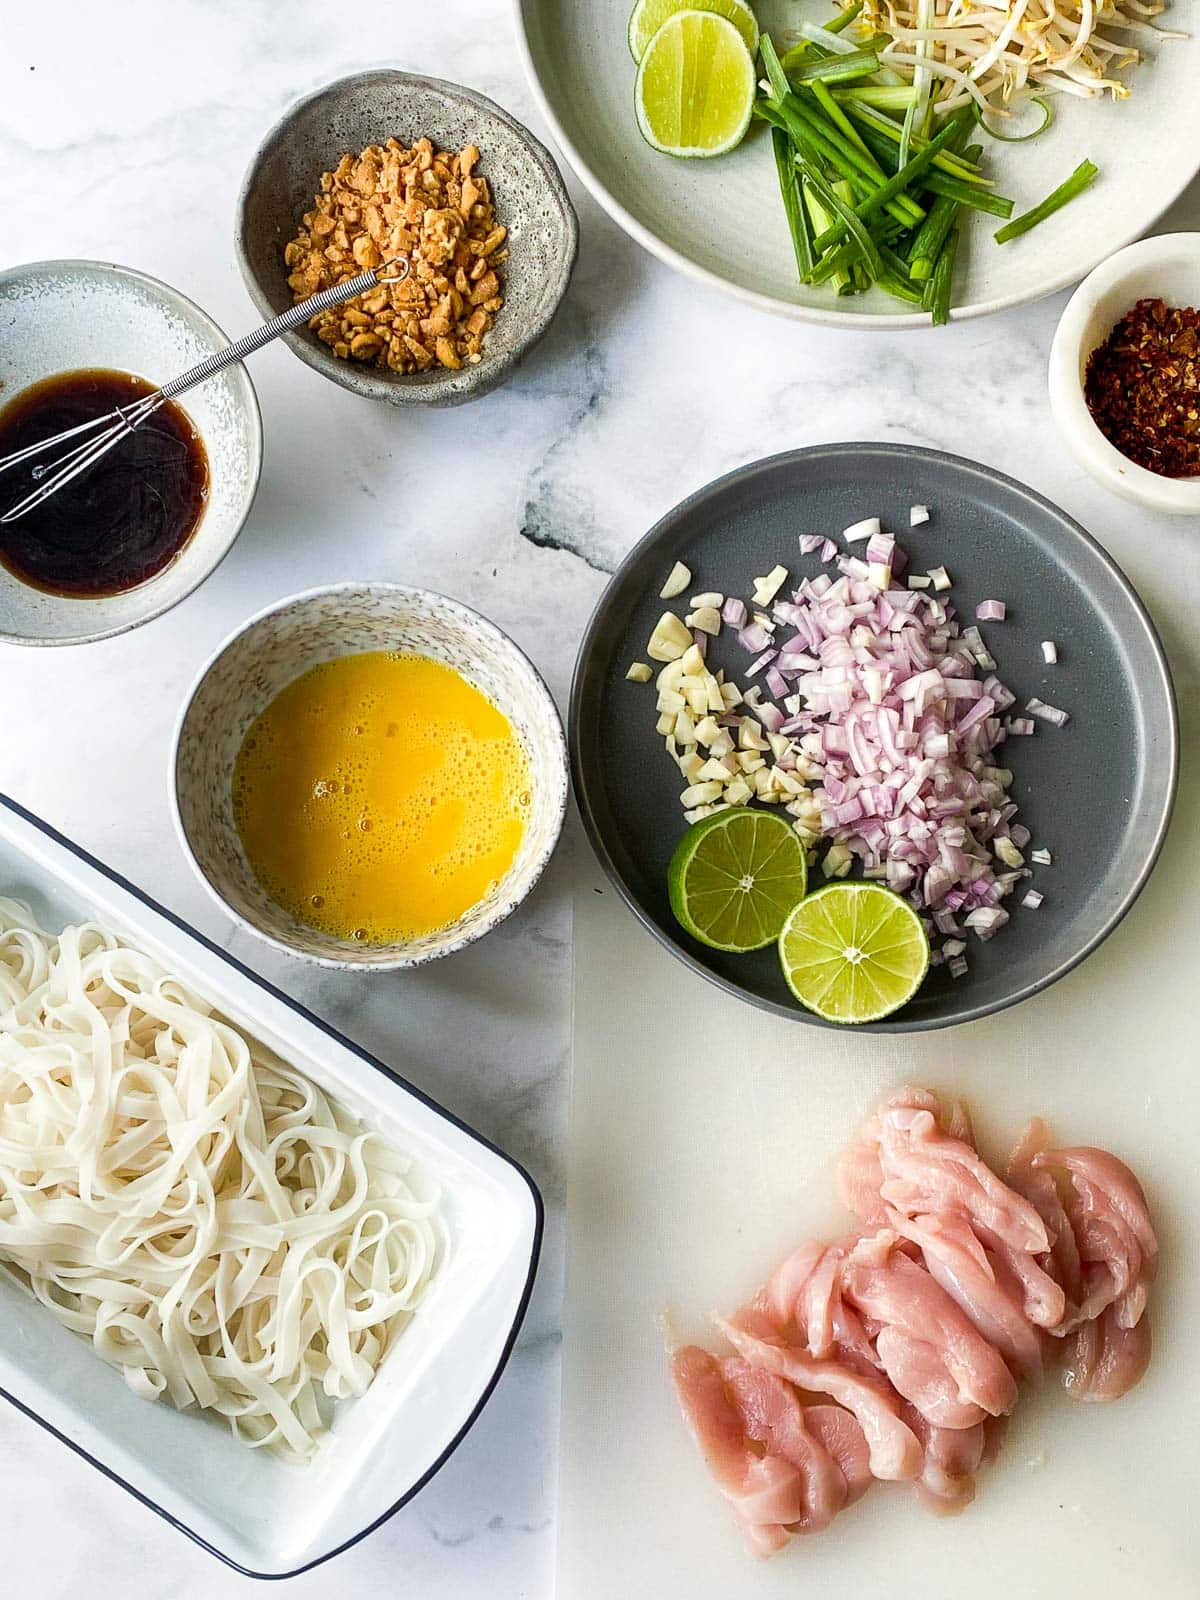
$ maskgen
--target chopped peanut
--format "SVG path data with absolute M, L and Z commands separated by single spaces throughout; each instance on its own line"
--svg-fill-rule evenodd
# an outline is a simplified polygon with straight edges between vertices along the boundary
M 334 171 L 323 173 L 313 207 L 283 254 L 296 302 L 370 268 L 406 255 L 412 266 L 406 281 L 389 283 L 312 318 L 309 325 L 334 354 L 404 373 L 479 364 L 484 339 L 504 301 L 497 266 L 507 259 L 507 229 L 498 223 L 488 180 L 476 171 L 481 152 L 472 143 L 456 154 L 435 151 L 430 139 L 419 139 L 410 149 L 389 138 L 386 144 L 343 156 Z

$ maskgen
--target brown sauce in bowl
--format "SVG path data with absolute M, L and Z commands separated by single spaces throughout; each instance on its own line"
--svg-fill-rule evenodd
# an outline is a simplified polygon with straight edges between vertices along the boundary
M 159 574 L 177 558 L 197 529 L 208 499 L 209 469 L 203 441 L 184 409 L 169 400 L 147 422 L 120 441 L 103 459 L 14 523 L 0 524 L 0 562 L 18 579 L 43 591 L 71 598 L 108 597 L 133 589 Z M 154 392 L 154 385 L 135 375 L 108 369 L 86 369 L 54 375 L 21 392 L 0 413 L 0 458 Z M 0 514 L 32 492 L 39 480 L 33 469 L 51 467 L 61 452 L 53 449 L 0 475 Z

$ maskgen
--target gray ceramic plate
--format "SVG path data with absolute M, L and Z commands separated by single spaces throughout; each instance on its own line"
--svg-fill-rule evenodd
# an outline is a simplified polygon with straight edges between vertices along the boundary
M 304 213 L 311 208 L 323 173 L 335 167 L 340 157 L 393 136 L 405 142 L 427 135 L 439 148 L 457 150 L 474 141 L 481 151 L 480 171 L 492 185 L 499 221 L 508 228 L 510 256 L 504 276 L 505 304 L 484 344 L 482 362 L 455 372 L 438 367 L 424 373 L 405 375 L 336 357 L 308 328 L 284 336 L 284 341 L 302 361 L 354 393 L 400 405 L 453 405 L 484 394 L 500 383 L 547 329 L 567 289 L 578 250 L 578 222 L 553 156 L 507 111 L 477 92 L 446 81 L 380 68 L 343 78 L 298 101 L 265 136 L 245 177 L 237 205 L 236 245 L 243 276 L 258 310 L 270 317 L 292 307 L 283 253 Z
M 624 681 L 629 661 L 641 658 L 663 603 L 657 596 L 676 558 L 693 570 L 692 591 L 748 592 L 752 578 L 780 561 L 796 576 L 820 569 L 815 558 L 798 555 L 799 531 L 838 533 L 856 519 L 879 514 L 909 552 L 918 572 L 943 562 L 951 572 L 959 613 L 969 617 L 984 597 L 1006 599 L 1010 620 L 986 629 L 1002 676 L 1023 703 L 1033 695 L 1071 710 L 1071 722 L 1007 744 L 1022 819 L 1055 862 L 1034 872 L 1045 902 L 1035 911 L 1010 902 L 1013 919 L 990 944 L 971 939 L 969 975 L 957 981 L 935 968 L 911 1004 L 872 1032 L 911 1031 L 975 1019 L 1026 998 L 1055 981 L 1096 948 L 1129 909 L 1153 867 L 1168 825 L 1177 780 L 1178 732 L 1172 681 L 1157 633 L 1135 592 L 1107 554 L 1072 520 L 1032 491 L 981 465 L 937 452 L 886 444 L 840 444 L 789 452 L 742 468 L 701 490 L 662 519 L 630 554 L 607 588 L 584 636 L 571 695 L 570 744 L 576 793 L 589 835 L 610 878 L 643 923 L 687 964 L 731 992 L 768 1010 L 825 1027 L 790 999 L 773 949 L 735 957 L 695 944 L 673 921 L 666 895 L 666 865 L 684 826 L 678 795 L 682 784 L 655 731 L 653 687 Z M 709 658 L 744 670 L 746 655 L 721 639 Z M 914 502 L 931 506 L 931 522 L 910 531 L 907 512 Z M 1039 642 L 1050 637 L 1061 643 L 1061 664 L 1044 666 Z

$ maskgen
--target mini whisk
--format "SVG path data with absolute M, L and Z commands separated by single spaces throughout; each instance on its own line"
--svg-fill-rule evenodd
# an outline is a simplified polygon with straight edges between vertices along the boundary
M 0 524 L 14 523 L 94 465 L 166 403 L 231 364 L 240 361 L 281 334 L 299 326 L 318 313 L 383 284 L 403 281 L 411 272 L 408 258 L 398 257 L 305 299 L 223 350 L 209 355 L 194 367 L 140 399 L 0 458 L 0 473 L 76 440 L 58 459 L 30 468 L 37 486 L 0 517 Z

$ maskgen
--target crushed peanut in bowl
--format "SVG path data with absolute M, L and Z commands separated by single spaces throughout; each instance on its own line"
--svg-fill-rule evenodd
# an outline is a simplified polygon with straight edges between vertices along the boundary
M 498 223 L 488 180 L 476 171 L 481 152 L 472 143 L 456 154 L 438 151 L 427 137 L 407 148 L 391 137 L 383 146 L 371 145 L 358 156 L 344 155 L 335 170 L 322 175 L 319 195 L 283 255 L 296 302 L 400 255 L 411 259 L 411 272 L 404 281 L 386 284 L 313 317 L 309 324 L 338 357 L 351 358 L 400 373 L 424 372 L 437 366 L 453 370 L 481 362 L 484 339 L 504 302 L 499 269 L 507 257 L 507 229 Z

